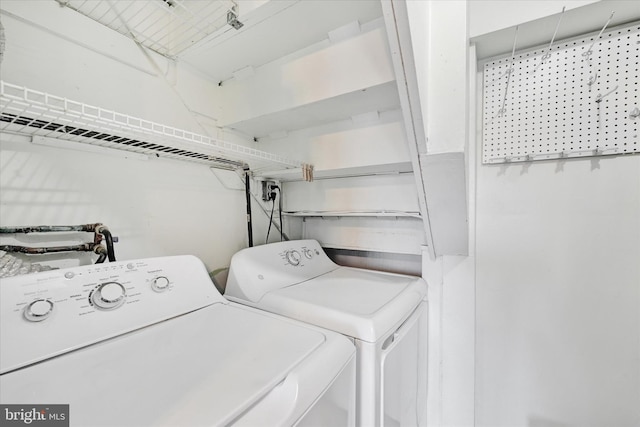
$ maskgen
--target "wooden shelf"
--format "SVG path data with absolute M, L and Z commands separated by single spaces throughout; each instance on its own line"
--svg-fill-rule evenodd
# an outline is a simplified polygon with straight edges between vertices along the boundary
M 330 217 L 383 217 L 387 218 L 392 217 L 400 217 L 422 219 L 422 215 L 418 212 L 396 211 L 390 211 L 384 210 L 386 211 L 307 211 L 283 212 L 283 215 L 298 217 L 323 217 L 321 218 Z

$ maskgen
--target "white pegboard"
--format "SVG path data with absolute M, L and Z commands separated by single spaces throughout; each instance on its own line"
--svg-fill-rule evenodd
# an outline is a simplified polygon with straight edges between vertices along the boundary
M 640 75 L 639 57 L 640 47 L 640 24 L 636 24 L 603 33 L 600 37 L 596 35 L 566 42 L 514 55 L 485 63 L 483 71 L 483 163 L 497 163 L 588 156 L 640 153 L 640 139 L 638 132 L 640 102 L 639 97 Z

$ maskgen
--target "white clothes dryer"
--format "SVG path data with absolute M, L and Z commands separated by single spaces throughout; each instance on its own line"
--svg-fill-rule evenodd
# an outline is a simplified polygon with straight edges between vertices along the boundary
M 330 260 L 316 240 L 301 240 L 269 244 L 241 250 L 232 257 L 225 295 L 228 299 L 335 331 L 352 339 L 357 349 L 357 409 L 356 424 L 362 427 L 387 426 L 414 426 L 426 424 L 427 357 L 427 284 L 422 278 L 340 266 Z
M 193 256 L 179 256 L 91 265 L 2 279 L 0 285 L 1 298 L 0 403 L 5 407 L 12 404 L 24 407 L 22 414 L 31 414 L 29 405 L 68 404 L 70 426 L 286 426 L 353 425 L 355 421 L 355 347 L 345 336 L 227 301 L 214 287 L 202 262 Z M 19 417 L 19 408 L 12 406 L 8 414 Z

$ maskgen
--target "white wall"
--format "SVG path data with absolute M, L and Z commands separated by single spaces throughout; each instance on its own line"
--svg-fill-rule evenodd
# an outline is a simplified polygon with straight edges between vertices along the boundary
M 422 274 L 428 284 L 429 317 L 428 342 L 428 372 L 427 417 L 429 426 L 474 426 L 475 397 L 474 382 L 475 358 L 474 346 L 475 308 L 474 277 L 474 257 L 452 256 L 442 256 L 432 260 L 425 250 L 423 257 Z
M 428 1 L 412 0 L 407 3 L 413 43 L 415 52 L 422 52 L 422 55 L 416 54 L 416 69 L 427 139 L 427 150 L 429 154 L 464 151 L 466 146 L 467 111 L 466 94 L 466 44 L 467 40 L 466 21 L 466 2 L 462 0 L 448 1 Z
M 2 5 L 2 19 L 5 30 L 7 43 L 5 56 L 2 65 L 2 79 L 10 83 L 22 86 L 128 114 L 180 127 L 194 127 L 194 120 L 185 113 L 185 108 L 176 102 L 171 91 L 134 43 L 122 36 L 69 9 L 60 7 L 55 2 L 43 2 L 39 3 L 6 1 Z M 178 105 L 178 111 L 171 114 L 165 109 L 158 108 L 157 104 Z M 125 94 L 129 94 L 127 102 L 122 99 Z
M 640 265 L 640 156 L 536 163 L 527 168 L 520 165 L 478 167 L 477 253 L 476 420 L 478 425 L 527 425 L 634 426 L 640 422 Z
M 225 121 L 241 121 L 247 118 L 265 116 L 271 121 L 277 120 L 274 114 L 285 109 L 297 109 L 324 103 L 325 107 L 354 112 L 350 119 L 325 119 L 315 116 L 316 126 L 296 129 L 296 123 L 284 122 L 282 127 L 289 127 L 289 132 L 261 137 L 259 141 L 260 148 L 314 164 L 315 182 L 288 182 L 283 185 L 284 209 L 298 214 L 307 213 L 311 216 L 302 223 L 297 237 L 315 238 L 328 247 L 419 255 L 425 240 L 422 224 L 419 218 L 402 216 L 407 212 L 415 214 L 419 211 L 415 182 L 411 174 L 411 161 L 396 92 L 389 95 L 388 87 L 395 91 L 394 73 L 382 20 L 361 23 L 361 31 L 333 43 L 327 39 L 257 69 L 255 75 L 239 82 L 232 81 L 223 85 L 223 91 L 230 101 L 231 110 L 225 116 Z M 373 101 L 360 103 L 358 94 L 375 92 L 381 88 L 383 93 Z M 313 215 L 327 212 L 327 218 Z M 288 221 L 302 221 L 286 216 Z M 332 103 L 339 97 L 340 103 Z M 314 117 L 314 111 L 306 113 Z
M 0 225 L 66 224 L 104 222 L 120 240 L 116 245 L 116 257 L 122 259 L 189 253 L 197 255 L 212 269 L 227 265 L 232 254 L 247 244 L 244 199 L 244 193 L 225 189 L 207 166 L 160 159 L 142 160 L 38 146 L 29 143 L 27 138 L 4 134 L 0 140 L 1 178 Z M 6 51 L 1 68 L 3 80 L 15 84 L 199 133 L 220 136 L 214 119 L 219 110 L 217 86 L 184 67 L 174 67 L 158 55 L 151 55 L 159 71 L 132 41 L 54 2 L 3 1 L 1 18 L 6 34 Z M 22 241 L 37 247 L 36 237 L 23 237 Z M 242 142 L 233 135 L 227 134 L 235 142 Z M 73 262 L 87 262 L 86 256 Z
M 470 107 L 468 156 L 471 257 L 443 257 L 432 260 L 423 255 L 423 274 L 429 283 L 430 314 L 429 385 L 429 425 L 464 426 L 627 426 L 640 424 L 640 263 L 640 160 L 639 156 L 535 163 L 530 165 L 488 166 L 480 164 L 481 129 L 476 133 L 475 109 L 482 103 L 476 80 L 475 45 L 468 50 L 455 47 L 456 36 L 447 37 L 447 31 L 477 35 L 558 13 L 564 5 L 570 10 L 591 2 L 499 2 L 469 1 L 467 22 L 447 19 L 455 5 L 442 2 L 409 2 L 415 5 L 412 23 L 447 22 L 445 26 L 433 25 L 423 39 L 422 58 L 415 58 L 420 76 L 420 63 L 429 64 L 421 81 L 428 83 L 429 74 L 442 76 L 444 87 L 462 83 L 454 72 L 448 79 L 445 72 L 450 63 L 463 63 L 468 54 L 467 77 L 471 90 L 459 99 Z M 447 107 L 447 96 L 438 90 L 427 90 L 428 106 L 425 120 L 428 133 L 435 136 L 433 106 Z M 436 121 L 442 136 L 435 143 L 454 137 L 460 131 Z M 428 62 L 436 58 L 428 51 L 432 47 L 452 60 Z M 612 3 L 598 6 L 598 14 L 611 7 Z
M 315 176 L 326 175 L 349 174 L 369 166 L 391 166 L 403 163 L 410 164 L 410 157 L 402 124 L 400 110 L 392 110 L 373 115 L 369 118 L 364 116 L 362 124 L 350 119 L 290 132 L 279 138 L 261 138 L 260 143 L 261 148 L 282 153 L 292 158 L 304 159 L 314 165 Z
M 297 212 L 310 212 L 310 217 L 306 219 L 301 230 L 304 237 L 317 239 L 327 247 L 419 255 L 425 240 L 421 219 L 417 217 L 418 207 L 414 180 L 411 173 L 403 174 L 379 175 L 334 179 L 317 180 L 311 183 L 305 182 L 293 182 L 285 184 L 285 210 Z M 411 212 L 415 216 L 405 216 Z M 312 215 L 319 212 L 319 216 Z
M 625 156 L 493 166 L 477 163 L 476 226 L 476 292 L 475 425 L 483 426 L 638 426 L 640 422 L 640 263 L 640 156 Z M 470 2 L 470 28 L 498 28 L 502 25 L 513 25 L 561 10 L 563 2 L 526 2 L 513 20 L 510 13 L 496 13 L 496 2 Z
M 393 81 L 394 77 L 385 41 L 384 28 L 375 28 L 360 33 L 350 38 L 334 43 L 323 42 L 259 67 L 252 76 L 242 80 L 230 79 L 221 88 L 227 102 L 220 122 L 226 126 L 258 117 L 292 109 Z M 259 138 L 266 135 L 258 133 Z
M 201 258 L 210 270 L 226 266 L 232 254 L 246 245 L 244 193 L 226 190 L 206 166 L 157 159 L 143 160 L 122 158 L 118 155 L 91 153 L 37 146 L 30 143 L 26 137 L 2 134 L 0 141 L 1 172 L 0 177 L 0 221 L 1 226 L 24 225 L 67 225 L 103 222 L 119 240 L 115 247 L 116 258 L 120 260 L 179 254 L 193 254 Z M 5 235 L 2 243 L 32 246 L 51 246 L 92 241 L 93 237 L 90 233 L 54 234 L 47 235 L 15 235 L 16 241 L 9 241 Z M 29 261 L 58 266 L 69 266 L 90 261 L 85 257 L 72 255 L 59 262 L 56 256 L 29 257 Z
M 415 0 L 407 2 L 426 135 L 428 153 L 464 153 L 469 164 L 466 168 L 466 192 L 453 185 L 461 198 L 467 197 L 467 223 L 469 231 L 468 256 L 441 256 L 433 260 L 424 251 L 422 272 L 429 285 L 429 359 L 428 424 L 435 426 L 465 426 L 474 424 L 474 329 L 475 325 L 474 250 L 474 202 L 473 157 L 476 149 L 469 145 L 469 117 L 472 112 L 468 91 L 467 62 L 467 1 L 423 1 Z M 450 177 L 445 174 L 438 183 L 426 182 L 427 192 L 434 192 L 433 184 L 438 193 L 447 191 L 445 183 L 460 178 L 460 173 Z M 441 226 L 452 226 L 445 217 Z M 448 214 L 446 205 L 438 214 Z M 429 161 L 424 166 L 428 176 Z

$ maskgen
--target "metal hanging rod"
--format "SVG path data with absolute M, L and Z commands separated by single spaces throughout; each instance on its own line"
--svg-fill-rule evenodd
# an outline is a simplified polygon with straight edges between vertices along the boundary
M 549 45 L 545 53 L 541 56 L 541 60 L 540 62 L 532 72 L 536 72 L 541 65 L 548 59 L 551 57 L 551 49 L 554 42 L 561 23 L 563 17 L 565 12 L 566 7 L 563 7 L 559 18 L 553 35 Z
M 515 31 L 513 44 L 511 56 L 508 70 L 505 72 L 507 76 L 507 81 L 505 86 L 505 90 L 501 107 L 498 111 L 496 118 L 503 116 L 506 112 L 506 104 L 511 78 L 513 71 L 513 66 L 516 48 L 517 43 L 517 39 L 519 26 L 515 26 Z
M 587 85 L 589 86 L 589 90 L 595 84 L 598 78 L 598 73 L 591 61 L 592 50 L 596 43 L 601 37 L 603 33 L 611 21 L 616 11 L 612 11 L 612 12 L 608 19 L 599 33 L 593 40 L 593 41 L 587 50 L 582 55 L 586 60 L 592 70 L 592 75 L 591 73 L 587 81 Z
M 588 57 L 592 54 L 592 50 L 595 44 L 600 38 L 607 27 L 611 21 L 615 13 L 613 10 L 610 16 L 599 33 L 594 39 L 587 51 L 582 54 L 582 56 Z

